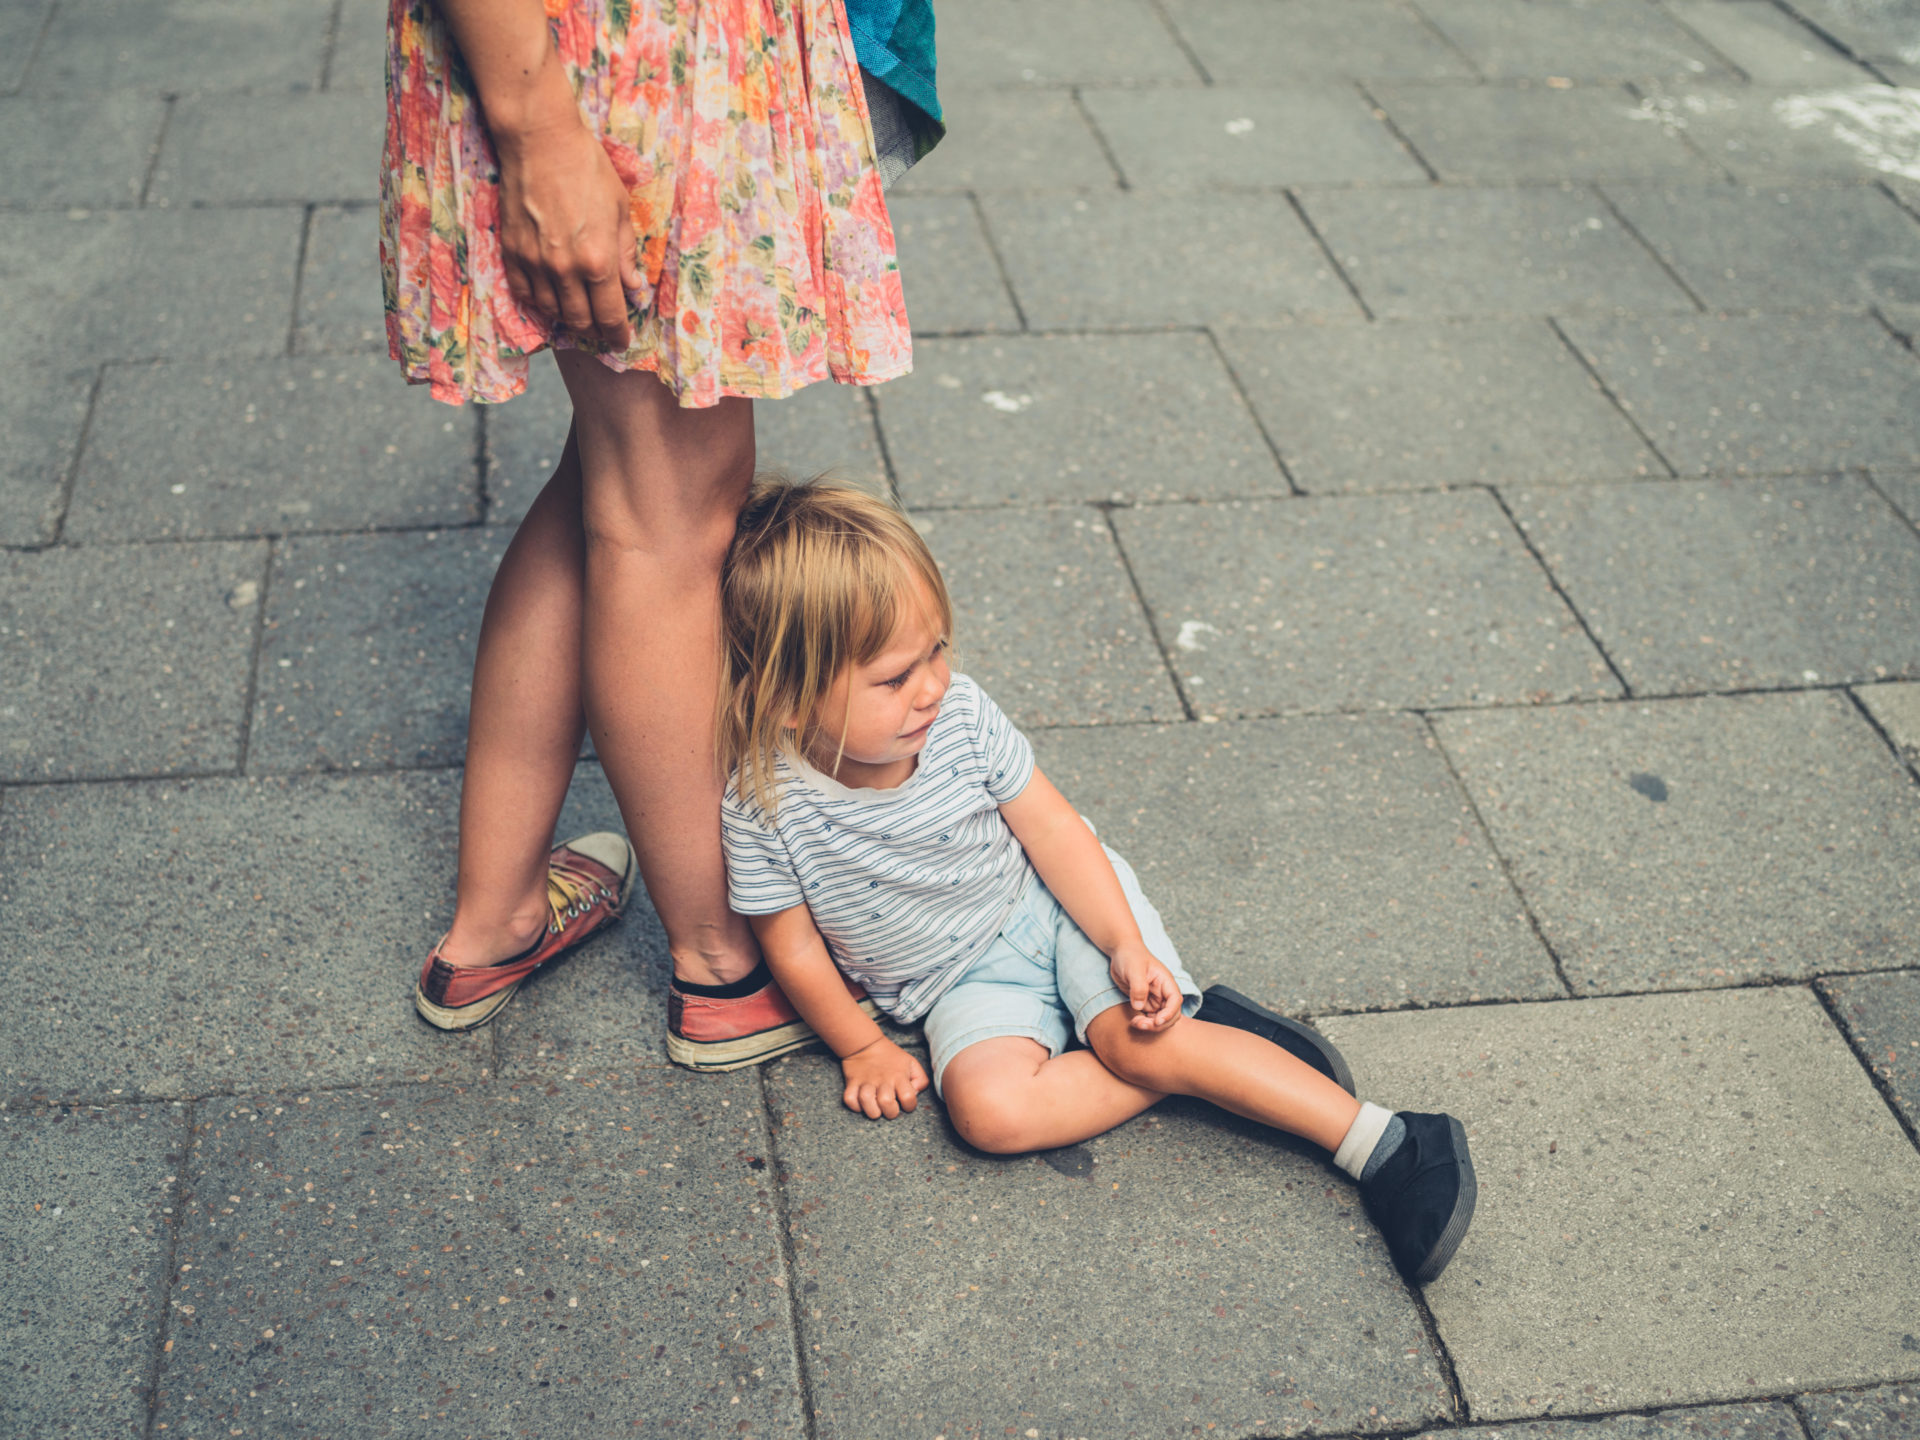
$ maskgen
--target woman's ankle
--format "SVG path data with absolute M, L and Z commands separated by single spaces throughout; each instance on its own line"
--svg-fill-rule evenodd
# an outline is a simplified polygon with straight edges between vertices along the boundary
M 712 955 L 670 947 L 674 979 L 679 982 L 706 987 L 730 986 L 750 976 L 760 966 L 761 958 L 757 952 L 716 954 Z
M 550 920 L 543 906 L 539 911 L 518 911 L 502 919 L 486 922 L 471 921 L 459 912 L 439 950 L 442 959 L 457 967 L 486 967 L 514 958 L 538 943 Z

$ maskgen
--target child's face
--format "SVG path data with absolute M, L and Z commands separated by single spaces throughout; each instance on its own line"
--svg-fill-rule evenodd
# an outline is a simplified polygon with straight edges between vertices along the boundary
M 844 780 L 851 778 L 886 785 L 901 783 L 912 770 L 911 762 L 924 746 L 951 678 L 945 636 L 939 629 L 934 599 L 920 584 L 916 604 L 910 605 L 884 649 L 868 663 L 847 667 L 825 697 L 808 756 L 815 766 Z

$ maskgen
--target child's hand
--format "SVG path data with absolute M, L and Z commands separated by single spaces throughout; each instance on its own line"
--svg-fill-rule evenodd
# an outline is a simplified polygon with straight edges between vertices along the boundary
M 841 1062 L 846 1083 L 843 1099 L 848 1108 L 864 1113 L 869 1119 L 897 1118 L 902 1111 L 914 1111 L 918 1094 L 931 1083 L 919 1061 L 883 1036 L 864 1048 L 843 1058 Z
M 1137 1030 L 1147 1031 L 1164 1029 L 1180 1016 L 1183 998 L 1182 993 L 1170 970 L 1142 945 L 1124 947 L 1115 953 L 1110 961 L 1110 974 L 1116 986 L 1127 992 L 1132 1010 L 1130 1025 Z

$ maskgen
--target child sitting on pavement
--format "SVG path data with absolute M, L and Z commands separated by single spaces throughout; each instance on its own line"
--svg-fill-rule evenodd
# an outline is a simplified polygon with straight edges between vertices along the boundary
M 929 1079 L 919 1060 L 889 1039 L 863 1007 L 855 985 L 897 1023 L 924 1022 L 935 1089 L 960 1135 L 983 1151 L 1013 1153 L 1062 1147 L 1106 1132 L 1170 1094 L 1190 1095 L 1322 1145 L 1358 1187 L 1399 1268 L 1417 1284 L 1436 1278 L 1458 1247 L 1475 1207 L 1475 1180 L 1462 1127 L 1452 1116 L 1399 1113 L 1356 1100 L 1345 1061 L 1320 1035 L 1219 986 L 1201 996 L 1132 872 L 1035 766 L 1030 743 L 971 679 L 949 668 L 952 606 L 936 563 L 906 517 L 885 502 L 849 487 L 770 480 L 755 484 L 722 572 L 724 656 L 719 741 L 730 781 L 722 807 L 730 905 L 750 919 L 770 969 L 793 1005 L 842 1062 L 845 1104 L 875 1120 L 913 1110 Z

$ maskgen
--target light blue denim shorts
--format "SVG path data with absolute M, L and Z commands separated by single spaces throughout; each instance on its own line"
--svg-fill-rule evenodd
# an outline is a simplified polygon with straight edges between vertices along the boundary
M 1005 1036 L 1031 1037 L 1056 1056 L 1075 1038 L 1084 1044 L 1087 1024 L 1102 1011 L 1129 1000 L 1112 982 L 1108 958 L 1071 918 L 1036 874 L 990 945 L 924 1017 L 935 1089 L 939 1094 L 945 1067 L 962 1049 L 985 1040 Z M 1111 849 L 1106 849 L 1148 949 L 1169 968 L 1184 995 L 1183 1013 L 1191 1017 L 1200 1007 L 1201 993 L 1181 962 L 1157 911 L 1144 896 L 1131 866 Z

